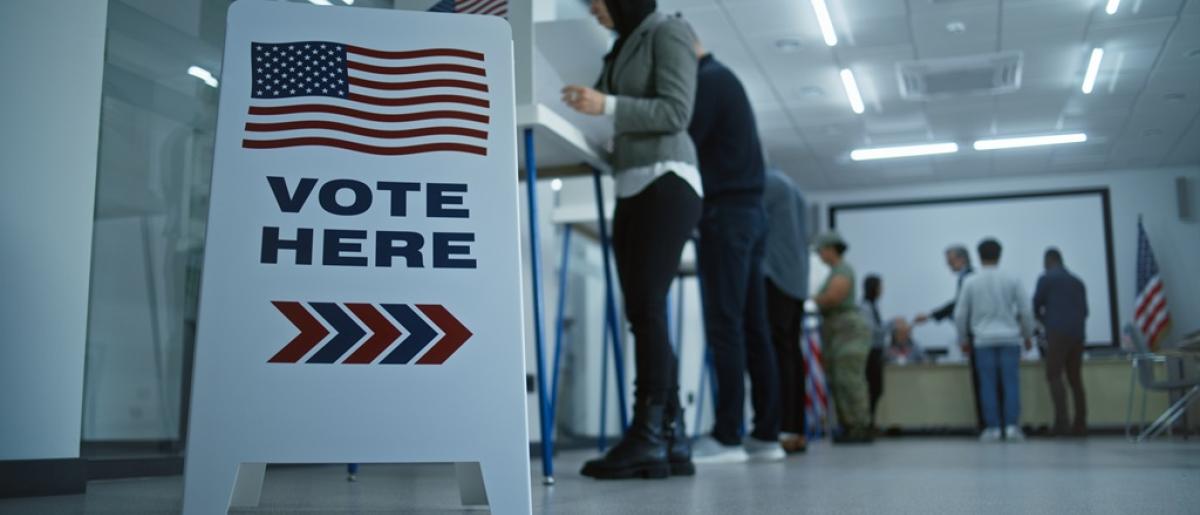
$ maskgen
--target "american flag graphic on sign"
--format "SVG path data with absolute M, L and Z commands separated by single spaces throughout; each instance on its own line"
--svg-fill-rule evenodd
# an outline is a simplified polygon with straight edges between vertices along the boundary
M 437 48 L 390 51 L 324 41 L 304 41 L 277 43 L 252 43 L 251 62 L 252 70 L 251 99 L 242 147 L 249 149 L 273 149 L 308 146 L 333 147 L 362 153 L 391 156 L 438 152 L 460 152 L 487 156 L 487 146 L 490 102 L 483 53 L 454 48 Z
M 1143 336 L 1148 346 L 1152 349 L 1156 347 L 1158 340 L 1170 322 L 1170 318 L 1164 286 L 1160 278 L 1158 266 L 1142 223 L 1139 218 L 1138 227 L 1137 286 L 1134 321 Z
M 434 12 L 442 12 L 485 15 L 492 15 L 507 18 L 508 12 L 508 0 L 441 0 L 428 10 Z

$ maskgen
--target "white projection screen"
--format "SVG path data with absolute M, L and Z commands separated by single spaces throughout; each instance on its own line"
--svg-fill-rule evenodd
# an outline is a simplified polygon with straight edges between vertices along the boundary
M 1043 252 L 1051 246 L 1061 249 L 1067 268 L 1086 284 L 1090 315 L 1087 322 L 1087 342 L 1089 346 L 1112 346 L 1117 340 L 1115 289 L 1108 189 L 948 198 L 857 204 L 831 204 L 829 222 L 850 244 L 846 258 L 858 273 L 859 281 L 868 274 L 879 274 L 885 284 L 879 307 L 884 318 L 904 317 L 910 319 L 918 313 L 930 311 L 952 299 L 955 293 L 955 279 L 945 263 L 944 250 L 952 244 L 964 244 L 970 251 L 973 266 L 979 267 L 976 245 L 986 237 L 995 237 L 1003 246 L 1000 268 L 1020 279 L 1030 299 L 1043 267 Z M 959 356 L 953 326 L 949 322 L 924 324 L 914 331 L 914 339 L 925 349 L 947 348 L 951 357 Z

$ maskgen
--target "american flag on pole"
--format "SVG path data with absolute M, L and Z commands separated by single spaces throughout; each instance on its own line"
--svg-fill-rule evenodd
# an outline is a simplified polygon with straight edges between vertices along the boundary
M 1140 218 L 1138 224 L 1137 288 L 1134 321 L 1149 347 L 1153 349 L 1157 344 L 1158 340 L 1170 322 L 1170 318 L 1164 286 L 1160 278 L 1158 266 Z
M 507 17 L 508 13 L 508 0 L 441 0 L 428 10 L 435 12 L 446 12 L 468 14 L 491 15 L 503 17 Z
M 804 362 L 805 376 L 805 419 L 808 430 L 810 436 L 822 433 L 828 421 L 829 405 L 829 399 L 822 361 L 821 341 L 819 333 L 819 323 L 815 315 L 806 315 L 803 333 L 800 344 Z
M 486 156 L 490 104 L 483 53 L 455 48 L 410 49 L 401 51 L 382 50 L 325 41 L 303 41 L 276 43 L 251 43 L 251 99 L 242 147 L 249 149 L 273 149 L 307 146 L 333 147 L 362 153 L 393 156 L 437 152 L 461 152 Z

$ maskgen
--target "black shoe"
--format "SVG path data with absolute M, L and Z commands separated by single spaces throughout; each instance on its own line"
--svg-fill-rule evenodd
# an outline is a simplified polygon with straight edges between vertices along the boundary
M 835 444 L 868 444 L 873 443 L 874 438 L 867 429 L 857 428 L 853 428 L 845 431 L 833 437 L 832 442 Z
M 695 474 L 695 467 L 691 459 L 691 442 L 686 430 L 685 419 L 685 412 L 676 399 L 674 402 L 668 400 L 668 408 L 665 415 L 663 432 L 666 439 L 670 474 L 674 476 L 691 476 Z
M 624 437 L 601 458 L 588 461 L 581 470 L 582 475 L 598 479 L 665 478 L 671 474 L 671 468 L 668 460 L 667 441 L 663 434 L 665 407 L 661 404 L 652 404 L 639 400 L 634 409 L 634 417 Z

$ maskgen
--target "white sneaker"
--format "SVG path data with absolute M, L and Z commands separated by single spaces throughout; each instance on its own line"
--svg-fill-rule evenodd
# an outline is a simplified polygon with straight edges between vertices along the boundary
M 1000 428 L 996 427 L 992 427 L 984 430 L 979 437 L 979 441 L 987 443 L 1001 441 L 1003 435 Z
M 731 446 L 722 444 L 710 436 L 704 436 L 694 442 L 692 448 L 692 461 L 696 464 L 715 464 L 742 463 L 748 461 L 749 457 L 744 447 L 740 445 Z
M 749 437 L 744 442 L 744 448 L 750 461 L 759 462 L 779 461 L 786 458 L 786 453 L 781 444 L 777 441 L 765 441 L 757 439 L 753 437 Z
M 1026 439 L 1025 435 L 1019 426 L 1015 425 L 1010 425 L 1005 428 L 1005 432 L 1006 440 L 1014 442 L 1022 442 Z

